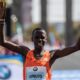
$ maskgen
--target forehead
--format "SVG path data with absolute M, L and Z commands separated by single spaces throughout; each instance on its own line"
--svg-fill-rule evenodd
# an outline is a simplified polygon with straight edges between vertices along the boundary
M 45 30 L 38 30 L 34 31 L 34 34 L 32 35 L 36 36 L 39 35 L 37 36 L 42 35 L 46 36 L 46 34 Z

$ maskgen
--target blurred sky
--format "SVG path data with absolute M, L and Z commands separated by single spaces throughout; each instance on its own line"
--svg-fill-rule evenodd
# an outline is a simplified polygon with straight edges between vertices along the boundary
M 49 23 L 58 22 L 65 22 L 65 0 L 47 0 L 48 3 L 47 8 L 47 17 L 48 15 L 47 20 Z M 33 22 L 40 22 L 41 19 L 40 18 L 41 14 L 40 13 L 41 8 L 40 10 L 40 0 L 32 0 L 32 18 Z M 73 2 L 73 6 L 72 10 L 73 12 L 72 13 L 73 17 L 73 21 L 80 21 L 80 8 L 79 10 L 80 4 L 80 0 L 72 0 Z

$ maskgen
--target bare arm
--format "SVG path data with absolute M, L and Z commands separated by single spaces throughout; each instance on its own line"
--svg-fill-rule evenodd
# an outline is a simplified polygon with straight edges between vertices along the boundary
M 29 49 L 29 48 L 26 47 L 26 49 L 24 49 L 20 46 L 11 42 L 7 41 L 6 41 L 4 37 L 5 37 L 3 32 L 5 31 L 3 31 L 4 25 L 4 17 L 5 19 L 4 12 L 5 12 L 4 9 L 5 11 L 4 5 L 3 7 L 1 3 L 0 5 L 0 45 L 12 51 L 23 54 L 23 53 L 27 53 Z
M 24 49 L 20 46 L 9 41 L 6 41 L 4 37 L 3 28 L 3 24 L 0 24 L 0 45 L 10 50 L 18 53 L 23 54 L 28 52 L 29 48 L 25 47 L 27 48 Z M 23 45 L 23 47 L 24 47 L 24 46 Z
M 58 58 L 66 56 L 73 53 L 74 52 L 78 51 L 79 49 L 80 51 L 80 37 L 76 45 L 71 47 L 66 48 L 62 50 L 59 50 L 55 52 L 55 56 L 56 56 L 60 57 Z
M 57 59 L 71 54 L 79 50 L 80 50 L 80 37 L 76 45 L 72 47 L 65 48 L 61 50 L 57 50 L 54 52 L 55 51 L 51 51 L 51 55 L 52 53 L 50 63 L 53 64 L 53 62 Z

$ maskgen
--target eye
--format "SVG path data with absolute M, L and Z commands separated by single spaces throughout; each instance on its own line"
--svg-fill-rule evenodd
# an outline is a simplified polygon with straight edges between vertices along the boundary
M 40 38 L 45 39 L 45 37 L 43 36 Z

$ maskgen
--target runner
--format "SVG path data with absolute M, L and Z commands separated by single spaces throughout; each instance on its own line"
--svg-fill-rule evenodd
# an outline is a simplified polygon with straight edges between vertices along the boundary
M 24 80 L 51 80 L 51 67 L 53 63 L 54 63 L 56 59 L 72 54 L 72 53 L 77 51 L 80 50 L 80 38 L 78 41 L 75 46 L 66 48 L 62 50 L 57 50 L 53 51 L 55 50 L 48 51 L 44 50 L 44 46 L 47 41 L 47 36 L 45 30 L 41 28 L 37 28 L 33 30 L 32 35 L 32 40 L 34 44 L 34 49 L 32 50 L 31 51 L 28 47 L 24 46 L 20 46 L 9 41 L 6 41 L 4 37 L 5 37 L 3 33 L 4 22 L 4 16 L 2 17 L 1 15 L 0 17 L 0 45 L 10 50 L 21 54 L 24 58 L 24 68 L 23 72 Z M 2 6 L 2 8 L 0 4 L 1 9 L 0 7 L 0 15 L 4 13 L 5 8 Z

